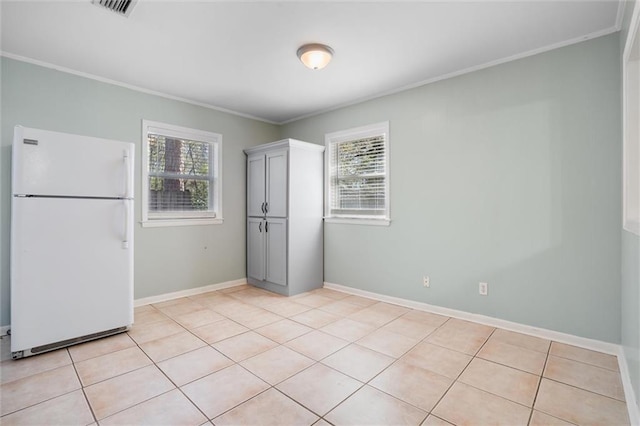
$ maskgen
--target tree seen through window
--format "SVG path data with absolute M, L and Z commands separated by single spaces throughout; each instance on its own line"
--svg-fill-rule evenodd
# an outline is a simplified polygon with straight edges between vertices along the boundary
M 148 134 L 149 174 L 149 186 L 150 192 L 149 211 L 177 211 L 206 210 L 210 208 L 211 190 L 210 182 L 211 178 L 210 166 L 211 162 L 211 144 L 204 142 L 166 137 L 161 135 Z

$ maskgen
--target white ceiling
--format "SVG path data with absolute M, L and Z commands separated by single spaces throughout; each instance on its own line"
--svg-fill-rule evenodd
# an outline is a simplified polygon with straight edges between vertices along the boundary
M 1 49 L 5 56 L 34 61 L 213 107 L 229 110 L 271 122 L 280 123 L 471 70 L 613 32 L 619 29 L 623 4 L 617 0 L 553 0 L 380 2 L 238 1 L 177 1 L 139 0 L 127 19 L 93 4 L 90 0 L 48 1 L 1 0 Z M 310 41 L 330 45 L 335 51 L 334 59 L 325 70 L 313 71 L 305 68 L 296 57 L 297 47 Z

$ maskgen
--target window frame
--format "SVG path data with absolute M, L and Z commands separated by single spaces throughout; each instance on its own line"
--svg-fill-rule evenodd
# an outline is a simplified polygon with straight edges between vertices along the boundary
M 389 122 L 386 121 L 363 126 L 329 133 L 325 134 L 325 222 L 330 223 L 336 223 L 366 225 L 389 226 L 391 221 L 390 214 L 390 172 L 389 165 L 390 161 L 389 142 Z M 367 138 L 383 136 L 384 156 L 384 178 L 385 210 L 383 215 L 371 215 L 354 213 L 348 214 L 341 214 L 333 212 L 331 205 L 331 201 L 333 193 L 332 181 L 333 177 L 331 173 L 332 168 L 331 161 L 332 154 L 338 144 Z
M 217 133 L 148 120 L 142 120 L 142 219 L 141 223 L 143 227 L 185 226 L 223 224 L 222 207 L 222 135 Z M 205 211 L 161 212 L 150 212 L 149 207 L 149 140 L 148 136 L 150 133 L 178 139 L 184 139 L 211 144 L 212 157 L 209 164 L 212 169 L 212 175 L 209 180 L 212 197 L 213 208 Z

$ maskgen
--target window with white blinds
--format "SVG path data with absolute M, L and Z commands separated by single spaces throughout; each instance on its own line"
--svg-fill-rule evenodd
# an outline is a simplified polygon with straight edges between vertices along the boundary
M 213 133 L 143 120 L 143 226 L 158 226 L 221 223 L 220 167 L 221 135 Z
M 325 138 L 326 148 L 327 179 L 326 192 L 326 218 L 330 221 L 334 219 L 349 221 L 356 220 L 378 224 L 389 224 L 389 182 L 388 149 L 389 138 L 388 121 L 363 127 L 327 134 Z

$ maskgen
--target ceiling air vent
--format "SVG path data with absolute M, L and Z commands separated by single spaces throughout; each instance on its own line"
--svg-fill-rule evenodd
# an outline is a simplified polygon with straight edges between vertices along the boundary
M 138 0 L 92 0 L 92 3 L 106 8 L 118 14 L 123 16 L 128 17 L 137 1 Z

